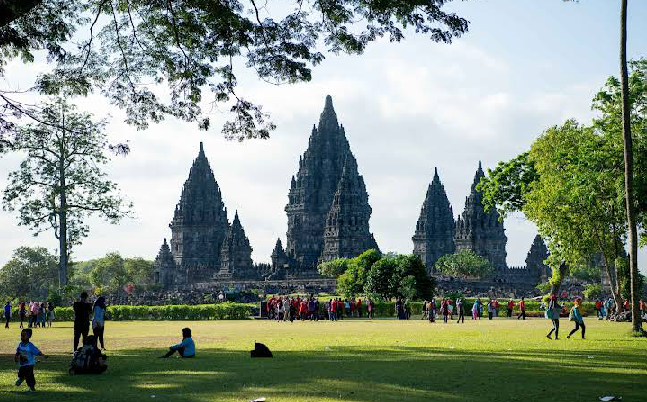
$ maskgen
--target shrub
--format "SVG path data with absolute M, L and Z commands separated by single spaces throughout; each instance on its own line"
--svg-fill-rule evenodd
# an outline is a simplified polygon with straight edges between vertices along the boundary
M 257 306 L 253 304 L 232 303 L 227 302 L 225 303 L 198 305 L 175 305 L 153 306 L 108 306 L 106 314 L 106 319 L 115 321 L 134 320 L 218 320 L 247 319 L 257 311 Z M 55 310 L 57 321 L 72 321 L 74 317 L 73 309 L 69 307 L 59 307 Z M 15 318 L 19 315 L 13 314 Z

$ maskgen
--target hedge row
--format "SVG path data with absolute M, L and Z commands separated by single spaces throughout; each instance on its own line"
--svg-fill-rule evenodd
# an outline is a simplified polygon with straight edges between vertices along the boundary
M 106 319 L 115 321 L 130 320 L 226 320 L 247 319 L 257 312 L 258 307 L 253 304 L 248 304 L 228 302 L 223 303 L 202 305 L 175 305 L 153 306 L 108 306 L 106 315 Z M 57 321 L 72 321 L 74 318 L 74 313 L 72 307 L 58 307 L 55 311 Z

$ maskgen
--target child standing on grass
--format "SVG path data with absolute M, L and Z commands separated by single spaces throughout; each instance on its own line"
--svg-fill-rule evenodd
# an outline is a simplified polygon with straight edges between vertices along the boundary
M 35 392 L 35 385 L 36 383 L 34 373 L 35 357 L 40 356 L 47 358 L 38 348 L 29 341 L 32 335 L 32 329 L 23 329 L 21 332 L 21 341 L 16 350 L 14 361 L 21 364 L 18 373 L 18 379 L 15 384 L 19 387 L 23 381 L 26 381 L 29 388 L 29 392 Z

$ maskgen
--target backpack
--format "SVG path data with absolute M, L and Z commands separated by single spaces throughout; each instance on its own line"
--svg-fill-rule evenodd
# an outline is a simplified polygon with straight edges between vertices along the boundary
M 92 356 L 93 351 L 93 347 L 90 345 L 85 345 L 76 351 L 75 350 L 71 365 L 71 373 L 72 369 L 82 371 L 80 370 L 85 370 L 89 368 Z

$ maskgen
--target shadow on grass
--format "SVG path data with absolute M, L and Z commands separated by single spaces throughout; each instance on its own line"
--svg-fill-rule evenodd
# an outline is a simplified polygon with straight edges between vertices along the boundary
M 42 370 L 52 370 L 48 380 L 69 391 L 44 391 L 38 393 L 38 400 L 59 401 L 117 401 L 138 400 L 155 395 L 156 400 L 186 402 L 211 400 L 216 401 L 231 400 L 246 401 L 265 396 L 268 401 L 306 401 L 320 399 L 358 401 L 546 401 L 593 401 L 604 395 L 621 395 L 625 401 L 643 401 L 647 392 L 647 357 L 643 354 L 578 351 L 472 351 L 438 348 L 407 347 L 365 350 L 347 347 L 335 347 L 324 350 L 302 352 L 276 350 L 274 359 L 250 359 L 249 352 L 217 349 L 200 349 L 196 359 L 157 359 L 162 351 L 149 349 L 124 351 L 109 358 L 109 372 L 98 376 L 73 376 L 66 374 L 70 356 L 56 356 Z M 3 372 L 9 368 L 3 363 L 0 367 Z

